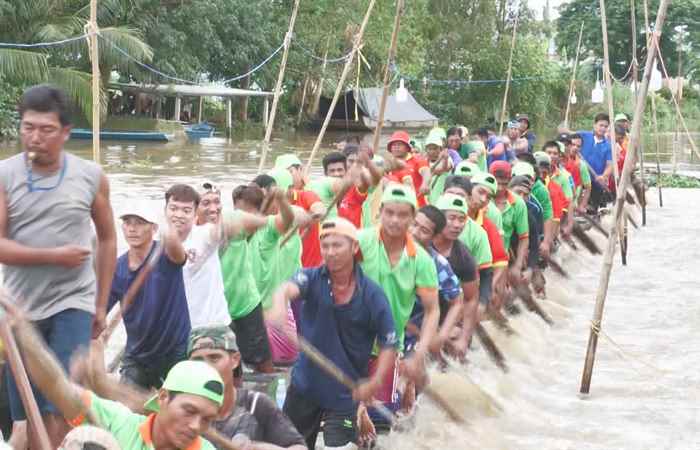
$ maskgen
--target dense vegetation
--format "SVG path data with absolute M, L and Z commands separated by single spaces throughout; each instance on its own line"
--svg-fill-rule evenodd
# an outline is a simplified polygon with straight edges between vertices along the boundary
M 478 126 L 499 115 L 512 32 L 517 18 L 517 38 L 513 64 L 514 83 L 508 101 L 508 113 L 528 112 L 536 127 L 556 125 L 563 116 L 580 21 L 585 21 L 583 60 L 572 119 L 574 123 L 586 123 L 599 107 L 588 104 L 593 81 L 600 72 L 601 38 L 597 1 L 573 0 L 564 4 L 556 21 L 534 19 L 542 15 L 528 8 L 526 0 L 407 0 L 394 70 L 394 84 L 403 76 L 410 91 L 431 111 L 447 122 Z M 142 68 L 118 51 L 112 44 L 162 72 L 183 79 L 201 81 L 222 81 L 246 72 L 278 48 L 286 31 L 293 0 L 99 0 L 98 21 L 101 28 L 100 59 L 103 87 L 111 75 L 126 81 L 165 83 L 173 82 Z M 329 95 L 334 90 L 344 62 L 329 63 L 324 73 L 321 62 L 309 54 L 337 58 L 347 53 L 369 0 L 302 0 L 285 79 L 285 91 L 280 110 L 280 125 L 294 123 L 306 85 L 305 113 L 311 111 L 317 88 Z M 88 49 L 85 39 L 64 46 L 33 49 L 0 49 L 0 134 L 12 133 L 16 123 L 13 107 L 23 86 L 48 80 L 67 89 L 79 110 L 88 111 L 91 100 Z M 89 12 L 89 0 L 0 0 L 0 42 L 28 43 L 59 40 L 82 34 Z M 700 4 L 695 0 L 675 0 L 669 10 L 669 23 L 661 43 L 669 72 L 677 71 L 677 26 L 688 25 L 683 37 L 685 60 L 681 71 L 697 83 L 700 60 Z M 377 1 L 364 40 L 362 64 L 354 68 L 347 85 L 378 86 L 385 68 L 395 4 L 389 1 Z M 625 77 L 632 57 L 630 42 L 629 1 L 607 2 L 611 43 L 611 66 L 616 77 Z M 281 57 L 277 57 L 251 76 L 229 84 L 233 87 L 273 89 Z M 644 17 L 641 2 L 637 2 L 638 56 L 642 64 L 645 52 Z M 253 101 L 249 110 L 245 104 L 237 105 L 240 116 L 261 117 Z M 699 118 L 697 94 L 694 101 L 686 101 L 691 121 Z M 630 95 L 622 95 L 617 106 L 626 111 L 631 110 Z M 650 0 L 652 22 L 660 0 Z M 660 108 L 673 116 L 667 101 L 660 98 Z M 487 83 L 472 83 L 476 80 L 493 80 Z

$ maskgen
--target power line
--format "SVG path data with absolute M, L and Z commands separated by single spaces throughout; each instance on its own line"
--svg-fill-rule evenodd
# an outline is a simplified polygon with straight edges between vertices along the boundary
M 84 39 L 90 36 L 90 32 L 82 35 L 51 42 L 29 43 L 6 43 L 0 42 L 0 48 L 37 48 L 57 46 L 63 45 Z

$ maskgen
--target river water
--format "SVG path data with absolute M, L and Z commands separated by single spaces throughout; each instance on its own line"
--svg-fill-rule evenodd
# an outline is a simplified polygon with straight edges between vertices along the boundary
M 578 390 L 602 258 L 562 248 L 558 256 L 573 277 L 565 282 L 549 273 L 548 299 L 542 304 L 557 323 L 552 328 L 528 312 L 510 319 L 519 335 L 508 337 L 486 324 L 506 358 L 511 371 L 503 375 L 476 343 L 466 366 L 453 366 L 446 375 L 434 374 L 434 387 L 457 404 L 469 423 L 455 426 L 428 400 L 423 397 L 409 430 L 380 439 L 383 449 L 435 449 L 552 450 L 667 449 L 680 450 L 700 448 L 700 370 L 700 340 L 696 338 L 700 314 L 700 283 L 694 263 L 700 259 L 700 248 L 694 238 L 700 231 L 700 191 L 664 189 L 664 208 L 658 208 L 656 191 L 649 191 L 648 227 L 631 231 L 628 267 L 622 267 L 616 257 L 602 329 L 622 348 L 620 352 L 607 338 L 600 338 L 590 396 L 579 396 Z M 235 185 L 250 180 L 256 172 L 260 149 L 258 140 L 227 141 L 216 137 L 197 143 L 140 144 L 103 142 L 102 162 L 111 182 L 113 207 L 117 216 L 127 203 L 142 199 L 162 211 L 164 191 L 175 182 L 197 185 L 210 180 L 223 188 L 226 208 L 230 208 L 230 192 Z M 275 155 L 292 149 L 305 161 L 313 142 L 312 135 L 274 140 L 268 166 L 272 164 Z M 70 141 L 67 149 L 90 159 L 91 144 Z M 19 151 L 16 147 L 0 148 L 0 159 Z M 341 136 L 329 135 L 324 146 L 326 150 Z M 108 359 L 119 348 L 116 343 L 108 348 Z M 118 332 L 112 342 L 124 340 L 123 330 Z M 126 248 L 119 231 L 119 253 Z M 604 249 L 602 237 L 597 238 Z

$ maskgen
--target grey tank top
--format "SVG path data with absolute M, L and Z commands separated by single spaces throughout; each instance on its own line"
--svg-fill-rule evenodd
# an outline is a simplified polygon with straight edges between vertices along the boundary
M 91 248 L 94 231 L 91 218 L 91 208 L 98 189 L 102 171 L 98 165 L 63 151 L 65 170 L 61 178 L 62 169 L 48 176 L 41 176 L 35 172 L 32 176 L 34 191 L 30 193 L 28 172 L 24 152 L 0 162 L 0 180 L 5 191 L 7 207 L 7 237 L 20 244 L 36 248 L 49 248 L 72 244 Z M 70 269 L 53 265 L 15 266 L 6 265 L 2 266 L 5 286 L 24 308 L 30 320 L 39 320 L 47 318 L 67 309 L 78 309 L 95 314 L 96 280 L 92 254 L 82 266 Z

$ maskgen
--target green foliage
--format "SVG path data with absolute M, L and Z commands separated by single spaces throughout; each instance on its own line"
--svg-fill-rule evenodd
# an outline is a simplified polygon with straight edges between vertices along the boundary
M 693 177 L 676 174 L 663 174 L 662 172 L 660 179 L 662 188 L 691 188 L 696 189 L 700 188 L 700 179 Z M 647 179 L 647 186 L 654 187 L 658 186 L 659 178 L 658 176 L 652 176 Z
M 20 89 L 16 86 L 4 81 L 0 76 L 0 141 L 9 138 L 16 138 L 19 121 L 18 115 L 16 111 L 16 101 L 20 94 Z

